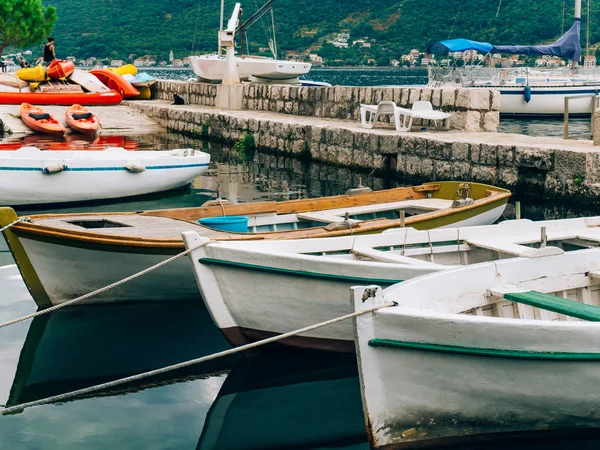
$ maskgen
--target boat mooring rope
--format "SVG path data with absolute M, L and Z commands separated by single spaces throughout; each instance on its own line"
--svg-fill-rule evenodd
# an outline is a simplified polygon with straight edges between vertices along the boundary
M 157 264 L 143 270 L 123 279 L 89 293 L 76 298 L 28 315 L 2 323 L 0 325 L 1 328 L 43 315 L 76 303 L 94 296 L 119 286 L 146 274 L 166 265 L 176 260 L 181 257 L 185 256 L 197 249 L 206 245 L 212 241 L 208 240 L 192 248 L 186 250 Z
M 20 218 L 1 228 L 0 229 L 0 233 L 21 222 L 31 222 L 31 219 L 28 217 L 20 217 Z
M 63 401 L 77 396 L 86 394 L 108 388 L 175 370 L 237 353 L 281 340 L 338 322 L 355 317 L 387 307 L 397 306 L 396 302 L 390 301 L 379 305 L 342 316 L 323 322 L 286 333 L 220 352 L 157 369 L 112 381 L 85 388 L 57 395 L 7 408 L 0 409 L 0 414 L 4 415 L 23 411 L 26 408 L 56 402 Z

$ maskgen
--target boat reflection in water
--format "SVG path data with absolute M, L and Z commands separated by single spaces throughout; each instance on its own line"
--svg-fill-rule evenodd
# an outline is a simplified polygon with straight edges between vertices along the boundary
M 12 406 L 87 387 L 225 350 L 230 347 L 212 322 L 202 303 L 198 302 L 180 302 L 175 309 L 166 302 L 149 302 L 142 304 L 103 305 L 66 308 L 35 318 L 32 322 L 20 355 L 7 406 Z M 237 358 L 222 358 L 203 364 L 197 364 L 172 372 L 115 387 L 108 391 L 94 392 L 90 396 L 113 395 L 136 391 L 147 387 L 173 383 L 178 381 L 199 378 L 229 369 Z
M 355 355 L 292 351 L 264 353 L 244 358 L 233 367 L 211 407 L 205 422 L 197 448 L 201 450 L 256 449 L 299 449 L 338 448 L 369 449 L 363 417 Z

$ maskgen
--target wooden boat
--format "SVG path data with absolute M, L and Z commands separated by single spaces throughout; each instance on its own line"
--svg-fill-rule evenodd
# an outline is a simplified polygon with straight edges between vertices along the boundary
M 111 89 L 120 93 L 123 98 L 130 98 L 139 95 L 139 91 L 134 87 L 127 80 L 117 73 L 106 69 L 94 69 L 89 72 L 94 75 L 104 84 Z
M 55 118 L 41 108 L 24 102 L 20 107 L 20 112 L 21 118 L 26 125 L 33 130 L 40 133 L 58 135 L 62 136 L 66 130 L 64 126 Z
M 20 104 L 24 102 L 36 105 L 71 105 L 76 103 L 82 105 L 112 105 L 120 103 L 122 99 L 121 95 L 115 91 L 111 90 L 107 92 L 87 93 L 59 92 L 0 92 L 0 104 Z
M 14 92 L 18 92 L 25 91 L 29 92 L 29 83 L 18 78 L 15 74 L 11 73 L 0 73 L 0 91 Z
M 570 249 L 600 246 L 600 217 L 534 222 L 524 220 L 503 222 L 497 225 L 417 231 L 412 228 L 392 230 L 376 235 L 355 236 L 297 241 L 214 242 L 196 249 L 190 255 L 201 295 L 215 322 L 234 346 L 288 332 L 349 313 L 347 294 L 351 286 L 358 284 L 379 284 L 386 286 L 405 280 L 459 266 L 516 257 L 538 258 L 559 251 L 553 247 L 533 248 L 540 245 L 543 227 L 552 245 Z M 314 330 L 280 342 L 285 345 L 345 352 L 355 351 L 351 322 L 342 323 Z M 209 239 L 187 231 L 183 236 L 187 247 L 193 249 Z
M 68 78 L 70 81 L 79 85 L 88 92 L 106 92 L 111 90 L 99 80 L 96 76 L 85 70 L 75 69 L 69 76 Z
M 372 448 L 396 448 L 457 443 L 466 444 L 489 436 L 497 446 L 505 434 L 518 433 L 521 438 L 529 431 L 543 430 L 547 431 L 594 427 L 597 436 L 600 417 L 598 386 L 600 382 L 600 300 L 600 248 L 570 252 L 538 259 L 517 259 L 485 263 L 429 275 L 395 285 L 384 290 L 375 286 L 352 288 L 352 302 L 356 311 L 394 300 L 398 305 L 362 315 L 355 319 L 357 354 L 365 418 Z
M 98 118 L 86 108 L 78 104 L 74 104 L 66 110 L 66 120 L 69 127 L 75 131 L 89 135 L 96 134 L 100 126 Z
M 473 202 L 463 200 L 464 182 L 438 182 L 418 186 L 330 197 L 279 202 L 264 202 L 235 205 L 218 202 L 204 207 L 122 213 L 103 213 L 33 216 L 31 223 L 19 223 L 6 231 L 11 247 L 36 302 L 43 307 L 57 303 L 108 284 L 186 250 L 180 234 L 185 231 L 195 231 L 218 240 L 297 239 L 374 233 L 400 226 L 399 209 L 413 215 L 405 219 L 405 225 L 420 228 L 429 228 L 460 223 L 492 223 L 503 212 L 510 193 L 503 189 L 476 183 L 468 184 Z M 186 258 L 180 258 L 154 272 L 151 277 L 142 277 L 91 299 L 92 302 L 118 301 L 198 299 L 199 295 L 192 268 Z M 220 231 L 200 225 L 197 219 L 224 216 L 248 216 L 248 233 Z M 0 224 L 10 224 L 17 217 L 12 209 L 2 209 L 0 213 Z M 355 215 L 346 225 L 344 218 L 346 212 Z M 65 280 L 64 273 L 70 273 L 69 280 Z
M 54 59 L 51 63 L 46 69 L 46 73 L 49 78 L 54 79 L 65 78 L 72 74 L 75 68 L 73 61 L 67 60 L 62 60 Z
M 203 152 L 183 149 L 166 152 L 152 151 L 129 152 L 124 149 L 111 147 L 98 152 L 78 151 L 44 152 L 35 147 L 24 147 L 16 151 L 0 152 L 0 203 L 4 205 L 26 205 L 71 202 L 127 197 L 177 188 L 188 184 L 197 176 L 203 173 L 208 167 L 210 156 Z
M 37 66 L 18 69 L 15 73 L 17 77 L 24 81 L 33 82 L 39 82 L 43 81 L 47 79 L 46 71 L 44 67 L 40 64 L 36 65 Z

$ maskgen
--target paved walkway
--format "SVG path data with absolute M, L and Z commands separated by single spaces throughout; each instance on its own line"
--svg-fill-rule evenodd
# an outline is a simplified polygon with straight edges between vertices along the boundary
M 101 135 L 128 135 L 151 134 L 166 131 L 162 127 L 142 113 L 126 105 L 118 105 L 114 106 L 91 106 L 87 108 L 99 118 L 101 125 Z M 5 134 L 11 134 L 14 136 L 23 136 L 35 133 L 22 122 L 19 111 L 20 105 L 0 105 L 0 120 L 4 125 Z M 46 111 L 52 115 L 66 126 L 65 114 L 67 106 L 40 106 Z

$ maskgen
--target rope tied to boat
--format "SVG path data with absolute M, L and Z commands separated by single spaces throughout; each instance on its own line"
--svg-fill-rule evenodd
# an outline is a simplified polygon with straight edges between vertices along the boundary
M 30 217 L 19 217 L 18 219 L 5 226 L 1 228 L 0 227 L 0 232 L 2 232 L 17 224 L 21 222 L 32 222 Z
M 62 394 L 57 395 L 11 407 L 0 409 L 0 414 L 3 415 L 20 412 L 27 408 L 40 405 L 57 402 L 64 401 L 77 396 L 87 394 L 145 378 L 158 375 L 222 357 L 231 355 L 291 337 L 319 328 L 381 309 L 399 305 L 393 301 L 388 301 L 378 305 L 306 327 L 268 338 L 241 346 L 183 362 L 104 383 Z M 374 292 L 368 290 L 367 296 L 373 296 Z
M 74 304 L 102 293 L 126 283 L 162 267 L 184 256 L 185 256 L 199 248 L 204 246 L 212 241 L 208 240 L 192 248 L 188 249 L 161 262 L 111 284 L 91 292 L 40 311 L 5 322 L 0 324 L 0 328 L 1 328 L 43 315 L 65 307 Z

